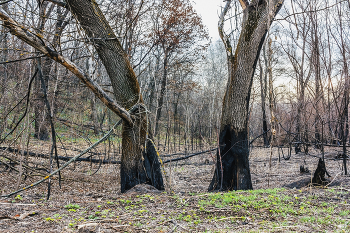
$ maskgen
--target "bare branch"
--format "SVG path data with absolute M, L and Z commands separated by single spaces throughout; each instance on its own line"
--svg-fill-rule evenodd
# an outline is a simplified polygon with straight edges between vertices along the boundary
M 240 3 L 243 10 L 244 10 L 249 6 L 249 2 L 246 0 L 239 0 Z
M 65 8 L 68 9 L 68 7 L 67 3 L 63 2 L 65 1 L 51 0 L 46 0 L 53 3 L 57 5 Z
M 0 5 L 2 5 L 10 2 L 14 0 L 8 0 L 0 2 Z
M 283 20 L 287 20 L 288 18 L 293 16 L 295 17 L 297 15 L 301 14 L 314 13 L 326 10 L 338 5 L 339 4 L 340 4 L 347 1 L 349 2 L 349 6 L 350 4 L 350 0 L 342 0 L 344 1 L 336 2 L 335 4 L 319 9 L 306 11 L 298 12 L 293 13 L 288 15 L 283 18 L 279 18 L 274 20 L 276 21 Z
M 40 58 L 46 56 L 44 55 L 39 55 L 41 56 L 29 57 L 21 59 L 13 60 L 8 61 L 0 62 L 0 65 L 5 64 L 17 62 L 26 60 Z
M 127 122 L 132 125 L 133 121 L 129 113 L 124 108 L 119 105 L 105 93 L 99 85 L 92 80 L 75 64 L 55 51 L 46 46 L 42 39 L 40 34 L 36 35 L 25 29 L 24 25 L 20 25 L 15 21 L 2 9 L 0 9 L 0 18 L 3 22 L 3 25 L 9 29 L 11 34 L 14 35 L 20 39 L 33 47 L 52 59 L 59 63 L 65 67 L 79 78 L 87 87 L 91 89 L 96 96 L 110 109 L 114 112 L 120 117 Z
M 224 8 L 221 13 L 218 24 L 218 27 L 219 35 L 225 46 L 226 51 L 228 58 L 232 58 L 232 47 L 229 38 L 224 31 L 224 27 L 225 17 L 229 9 L 230 9 L 232 0 L 227 0 Z

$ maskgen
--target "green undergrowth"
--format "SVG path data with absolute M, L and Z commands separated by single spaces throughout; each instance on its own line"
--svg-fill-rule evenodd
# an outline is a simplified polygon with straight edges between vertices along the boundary
M 303 190 L 288 190 L 281 188 L 263 189 L 258 190 L 218 193 L 211 193 L 200 197 L 197 203 L 200 207 L 201 213 L 206 213 L 210 218 L 218 220 L 214 210 L 220 209 L 224 209 L 232 213 L 221 217 L 227 219 L 231 217 L 233 219 L 249 219 L 259 225 L 258 229 L 283 229 L 286 227 L 296 228 L 304 225 L 313 230 L 319 230 L 323 228 L 336 230 L 340 232 L 350 232 L 350 206 L 347 199 L 340 197 L 348 196 L 348 192 L 337 192 L 333 189 L 325 190 L 322 194 L 317 194 Z
M 164 193 L 160 194 L 120 195 L 97 201 L 93 201 L 65 204 L 60 207 L 61 212 L 42 216 L 46 223 L 63 224 L 68 228 L 75 230 L 77 225 L 99 221 L 109 221 L 128 226 L 135 231 L 152 230 L 159 232 L 166 232 L 174 228 L 174 223 L 179 224 L 184 228 L 178 231 L 211 232 L 268 232 L 272 231 L 281 232 L 296 232 L 300 231 L 313 232 L 350 232 L 350 217 L 349 192 L 336 189 L 307 189 L 303 190 L 276 188 L 274 189 L 209 193 L 184 194 L 186 195 Z M 50 202 L 42 202 L 48 206 Z

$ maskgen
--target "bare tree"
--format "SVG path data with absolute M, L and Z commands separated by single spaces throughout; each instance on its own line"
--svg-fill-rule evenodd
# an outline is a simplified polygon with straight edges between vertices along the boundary
M 83 71 L 72 62 L 55 51 L 46 46 L 39 36 L 30 32 L 16 22 L 4 11 L 0 8 L 0 17 L 3 22 L 5 27 L 9 28 L 11 33 L 35 48 L 47 56 L 53 59 L 63 65 L 79 78 L 106 106 L 123 119 L 122 146 L 121 185 L 121 191 L 124 192 L 129 189 L 138 184 L 147 182 L 159 189 L 164 189 L 163 180 L 157 155 L 155 148 L 151 139 L 148 114 L 143 102 L 138 82 L 129 61 L 127 56 L 96 2 L 85 0 L 66 1 L 71 12 L 80 23 L 90 41 L 93 42 L 95 48 L 107 71 L 110 80 L 112 84 L 116 101 L 112 100 L 91 78 L 84 74 Z
M 264 0 L 257 1 L 239 0 L 243 10 L 242 27 L 236 49 L 234 54 L 229 38 L 224 31 L 224 27 L 225 17 L 231 6 L 233 0 L 228 0 L 221 14 L 218 27 L 220 36 L 224 44 L 226 49 L 229 74 L 225 97 L 224 96 L 220 130 L 219 141 L 220 147 L 217 156 L 217 163 L 215 173 L 208 190 L 229 190 L 252 189 L 250 170 L 249 166 L 248 117 L 248 113 L 251 89 L 254 73 L 260 53 L 262 47 L 264 43 L 267 32 L 274 18 L 283 4 L 283 0 L 274 0 L 270 1 Z

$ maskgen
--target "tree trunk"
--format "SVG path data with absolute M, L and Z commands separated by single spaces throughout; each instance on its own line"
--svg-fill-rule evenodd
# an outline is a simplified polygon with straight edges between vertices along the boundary
M 270 3 L 265 0 L 258 1 L 254 1 L 250 4 L 246 1 L 240 1 L 243 8 L 243 16 L 242 29 L 234 56 L 233 54 L 229 39 L 224 33 L 223 28 L 224 18 L 232 1 L 228 0 L 220 18 L 219 27 L 220 36 L 226 47 L 229 76 L 226 92 L 224 97 L 219 138 L 220 149 L 217 155 L 217 161 L 216 170 L 208 190 L 243 190 L 252 189 L 251 175 L 249 166 L 248 113 L 250 96 L 254 72 L 256 67 L 260 52 L 265 40 L 266 34 L 271 23 L 281 6 L 283 2 L 275 0 Z
M 96 98 L 93 94 L 93 96 L 91 96 L 90 104 L 91 108 L 91 118 L 93 125 L 94 130 L 94 134 L 97 135 L 102 131 L 100 127 L 101 126 L 98 121 L 98 117 L 96 105 Z
M 264 146 L 267 147 L 269 145 L 267 133 L 267 128 L 266 109 L 266 94 L 267 84 L 266 75 L 263 74 L 263 68 L 261 64 L 261 61 L 259 61 L 260 69 L 260 79 L 261 97 L 261 104 L 262 112 L 263 130 L 263 134 Z
M 35 132 L 34 137 L 40 140 L 48 140 L 49 136 L 48 129 L 49 125 L 47 112 L 45 110 L 45 101 L 42 88 L 41 81 L 37 75 L 35 85 L 36 101 L 34 107 L 35 118 L 34 125 Z M 38 23 L 38 27 L 37 31 L 40 33 L 43 33 L 43 30 L 48 18 L 52 12 L 54 4 L 49 7 L 49 2 L 44 2 L 40 8 L 40 19 Z M 48 81 L 51 68 L 51 64 L 53 61 L 47 57 L 42 58 L 41 70 L 47 91 L 48 88 Z
M 138 104 L 137 110 L 130 114 L 134 119 L 133 125 L 123 120 L 122 139 L 121 192 L 124 192 L 138 184 L 144 183 L 148 183 L 159 189 L 164 189 L 162 176 L 158 159 L 157 154 L 151 139 L 149 124 L 149 118 L 144 108 L 142 97 L 140 93 L 140 88 L 134 72 L 131 66 L 127 56 L 120 43 L 96 2 L 89 0 L 68 0 L 67 2 L 72 13 L 77 19 L 88 37 L 93 43 L 100 58 L 105 67 L 111 81 L 117 103 L 127 110 Z
M 164 100 L 164 96 L 166 92 L 167 75 L 168 67 L 167 69 L 168 63 L 168 53 L 166 50 L 165 52 L 163 64 L 163 76 L 162 78 L 160 96 L 158 102 L 156 114 L 155 131 L 155 135 L 159 134 L 158 133 L 159 127 L 159 122 L 161 115 L 162 108 Z

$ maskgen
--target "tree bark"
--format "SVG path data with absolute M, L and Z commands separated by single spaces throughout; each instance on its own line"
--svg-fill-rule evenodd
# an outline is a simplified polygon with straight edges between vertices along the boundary
M 134 119 L 133 125 L 127 122 L 123 122 L 122 136 L 121 181 L 121 192 L 124 192 L 138 184 L 144 183 L 148 183 L 159 189 L 164 189 L 161 171 L 156 151 L 150 137 L 149 117 L 147 115 L 147 111 L 144 107 L 139 85 L 135 74 L 128 59 L 127 55 L 105 17 L 96 2 L 91 0 L 68 0 L 67 2 L 72 14 L 76 17 L 89 39 L 94 42 L 94 46 L 106 70 L 111 81 L 117 103 L 126 109 L 130 109 L 139 103 L 138 109 L 131 115 Z
M 249 164 L 248 118 L 249 103 L 253 77 L 261 49 L 264 43 L 267 32 L 272 21 L 282 5 L 283 1 L 274 0 L 268 3 L 266 0 L 257 1 L 253 1 L 249 4 L 245 3 L 246 8 L 243 11 L 243 16 L 242 29 L 234 56 L 233 54 L 229 39 L 223 31 L 224 17 L 228 11 L 232 1 L 228 0 L 220 18 L 219 25 L 219 34 L 225 45 L 227 57 L 229 76 L 226 92 L 224 97 L 219 138 L 220 149 L 217 155 L 217 161 L 216 170 L 208 190 L 243 190 L 252 189 L 252 185 Z
M 123 135 L 125 135 L 122 140 L 122 167 L 121 171 L 122 183 L 122 193 L 131 188 L 136 184 L 143 183 L 149 183 L 159 189 L 164 189 L 162 176 L 156 151 L 151 140 L 151 135 L 147 133 L 150 127 L 144 127 L 143 119 L 147 119 L 147 115 L 142 103 L 142 98 L 140 94 L 140 89 L 135 75 L 124 51 L 98 6 L 95 1 L 85 0 L 71 0 L 66 2 L 68 2 L 69 8 L 76 17 L 85 31 L 90 40 L 94 41 L 94 45 L 104 65 L 111 80 L 116 100 L 111 99 L 96 83 L 71 61 L 49 48 L 40 37 L 27 30 L 0 8 L 0 18 L 3 22 L 3 25 L 9 29 L 11 33 L 47 56 L 61 64 L 78 77 L 106 106 L 123 119 Z M 136 134 L 140 138 L 133 138 Z M 129 112 L 125 109 L 130 109 Z M 94 37 L 95 34 L 98 38 Z

